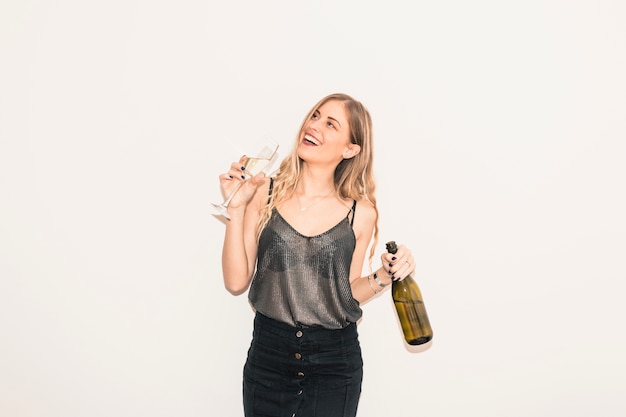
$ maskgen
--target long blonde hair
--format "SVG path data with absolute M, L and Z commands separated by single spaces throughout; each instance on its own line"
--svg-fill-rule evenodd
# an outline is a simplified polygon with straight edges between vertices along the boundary
M 371 203 L 376 212 L 376 218 L 373 236 L 374 240 L 370 250 L 370 263 L 373 256 L 378 238 L 378 212 L 375 195 L 375 183 L 372 170 L 373 166 L 373 143 L 372 120 L 369 112 L 363 104 L 346 94 L 336 93 L 324 97 L 311 109 L 302 122 L 292 152 L 281 162 L 278 174 L 274 180 L 271 198 L 262 210 L 257 229 L 257 237 L 269 221 L 273 209 L 291 197 L 299 181 L 303 162 L 297 154 L 297 145 L 306 123 L 319 108 L 328 101 L 337 101 L 343 103 L 347 115 L 351 142 L 360 146 L 360 152 L 352 158 L 342 160 L 335 169 L 334 178 L 334 185 L 340 198 L 358 200 L 365 199 Z

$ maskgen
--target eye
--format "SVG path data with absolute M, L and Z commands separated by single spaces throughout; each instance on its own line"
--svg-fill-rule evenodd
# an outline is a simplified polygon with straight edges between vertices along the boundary
M 329 121 L 326 123 L 328 127 L 335 129 L 336 129 L 335 125 L 331 122 Z
M 318 112 L 316 112 L 312 114 L 311 118 L 312 120 L 316 120 L 319 119 L 319 115 Z

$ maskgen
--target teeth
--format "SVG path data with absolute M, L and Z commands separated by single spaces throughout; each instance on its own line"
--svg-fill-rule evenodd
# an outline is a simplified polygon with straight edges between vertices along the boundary
M 304 139 L 316 145 L 319 145 L 319 142 L 313 137 L 307 134 L 305 134 Z

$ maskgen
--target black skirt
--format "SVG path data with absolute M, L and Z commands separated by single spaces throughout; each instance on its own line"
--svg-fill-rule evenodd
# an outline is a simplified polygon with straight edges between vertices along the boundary
M 334 330 L 312 327 L 295 327 L 279 322 L 257 313 L 255 317 L 253 338 L 244 368 L 243 391 L 245 417 L 355 417 L 361 390 L 363 364 L 356 326 L 353 322 L 344 329 Z

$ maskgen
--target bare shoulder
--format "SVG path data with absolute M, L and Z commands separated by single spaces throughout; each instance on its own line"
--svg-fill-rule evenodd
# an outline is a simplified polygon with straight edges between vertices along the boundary
M 355 212 L 353 213 L 354 217 L 353 229 L 358 237 L 362 235 L 367 237 L 369 239 L 373 230 L 376 220 L 377 212 L 373 204 L 368 199 L 362 199 L 357 201 Z

